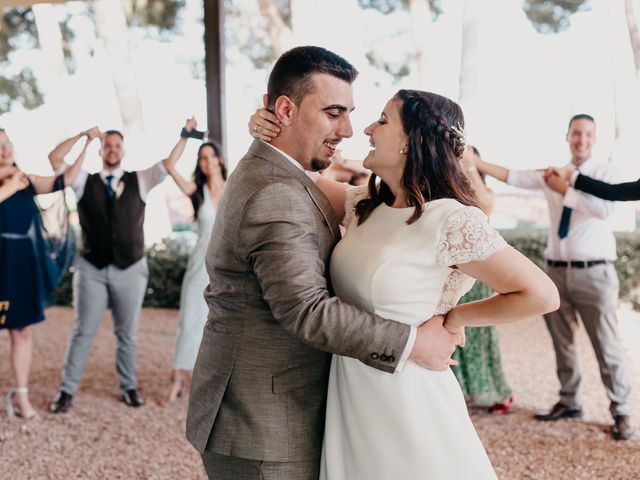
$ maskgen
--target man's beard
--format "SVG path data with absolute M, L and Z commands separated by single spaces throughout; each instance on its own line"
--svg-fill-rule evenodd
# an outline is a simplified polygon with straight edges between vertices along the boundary
M 312 159 L 310 164 L 312 171 L 319 171 L 328 168 L 331 164 L 332 161 L 330 157 L 327 161 L 325 161 L 315 158 L 313 159 Z
M 118 167 L 121 163 L 122 159 L 120 158 L 121 159 L 112 160 L 106 159 L 104 160 L 104 164 L 108 167 L 113 168 Z

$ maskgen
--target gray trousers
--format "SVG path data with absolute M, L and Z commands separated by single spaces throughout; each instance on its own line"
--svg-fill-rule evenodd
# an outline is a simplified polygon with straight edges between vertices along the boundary
M 617 323 L 616 310 L 618 302 L 619 281 L 614 266 L 610 264 L 605 264 L 582 269 L 547 266 L 547 273 L 559 290 L 561 302 L 559 310 L 545 315 L 546 323 L 552 338 L 556 356 L 558 378 L 560 382 L 560 401 L 571 408 L 579 408 L 581 404 L 580 393 L 581 374 L 574 337 L 578 324 L 579 316 L 591 341 L 600 369 L 600 375 L 610 401 L 610 410 L 613 415 L 629 415 L 630 411 L 629 401 L 630 385 L 624 352 L 617 335 Z
M 246 459 L 218 454 L 205 450 L 202 454 L 203 463 L 209 480 L 318 480 L 319 474 L 320 454 L 314 459 L 303 462 L 274 462 Z
M 73 289 L 75 322 L 66 354 L 60 390 L 73 395 L 79 387 L 92 344 L 107 307 L 112 311 L 115 335 L 117 340 L 116 367 L 120 388 L 126 390 L 137 388 L 137 334 L 139 317 L 148 279 L 148 268 L 146 258 L 143 258 L 126 269 L 119 269 L 112 264 L 100 270 L 80 256 L 76 263 L 76 268 L 73 279 Z

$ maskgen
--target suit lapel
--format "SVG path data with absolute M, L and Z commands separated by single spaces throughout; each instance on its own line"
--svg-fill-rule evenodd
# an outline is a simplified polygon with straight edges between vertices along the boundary
M 259 140 L 254 140 L 249 149 L 249 153 L 253 155 L 261 158 L 271 163 L 278 168 L 285 171 L 287 175 L 298 180 L 305 188 L 311 199 L 323 216 L 329 228 L 334 240 L 339 240 L 341 236 L 337 219 L 328 199 L 303 170 L 298 168 L 279 152 L 269 145 Z

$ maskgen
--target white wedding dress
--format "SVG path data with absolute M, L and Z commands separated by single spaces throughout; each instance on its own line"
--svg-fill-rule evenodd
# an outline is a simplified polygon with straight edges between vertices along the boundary
M 216 207 L 213 203 L 208 188 L 204 184 L 203 193 L 203 201 L 198 211 L 197 222 L 198 239 L 189 256 L 181 290 L 180 305 L 180 313 L 173 365 L 173 369 L 186 370 L 192 370 L 195 362 L 203 334 L 203 330 L 208 317 L 208 306 L 204 298 L 203 292 L 209 283 L 209 276 L 206 269 L 205 261 L 206 253 L 216 215 Z
M 496 475 L 470 419 L 462 392 L 452 371 L 427 371 L 408 360 L 400 371 L 390 374 L 369 367 L 355 359 L 334 355 L 330 373 L 324 442 L 320 479 L 331 480 L 495 479 Z M 331 261 L 331 278 L 336 295 L 345 301 L 386 318 L 417 326 L 433 315 L 447 312 L 472 285 L 474 280 L 458 270 L 448 266 L 483 259 L 506 247 L 506 242 L 488 225 L 486 216 L 477 208 L 465 206 L 452 199 L 430 201 L 421 217 L 411 225 L 404 223 L 413 212 L 413 208 L 398 209 L 380 205 L 363 224 L 358 226 L 353 210 L 355 203 L 366 195 L 366 188 L 358 187 L 347 191 L 346 234 L 334 250 Z

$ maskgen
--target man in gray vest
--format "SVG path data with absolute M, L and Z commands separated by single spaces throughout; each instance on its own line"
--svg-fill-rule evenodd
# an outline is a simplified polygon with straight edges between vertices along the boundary
M 50 407 L 53 413 L 65 413 L 72 407 L 72 399 L 80 384 L 94 337 L 107 307 L 111 308 L 117 342 L 116 368 L 123 401 L 127 406 L 138 407 L 144 404 L 137 385 L 137 337 L 138 321 L 148 279 L 148 269 L 144 251 L 143 223 L 148 192 L 165 178 L 166 172 L 161 161 L 143 171 L 127 172 L 120 167 L 124 155 L 123 136 L 118 130 L 108 130 L 102 134 L 101 156 L 103 160 L 103 170 L 94 174 L 83 171 L 72 186 L 77 198 L 79 219 L 82 231 L 82 247 L 76 265 L 73 281 L 75 323 L 67 350 L 62 381 L 57 395 Z M 64 159 L 78 140 L 86 135 L 87 131 L 65 140 L 48 155 L 54 171 L 65 169 Z
M 352 306 L 331 295 L 327 274 L 331 252 L 340 237 L 339 227 L 329 201 L 303 171 L 327 168 L 339 142 L 353 135 L 349 116 L 353 108 L 352 83 L 358 73 L 353 66 L 336 54 L 317 47 L 299 47 L 282 54 L 271 73 L 268 88 L 269 106 L 286 126 L 271 145 L 256 139 L 229 179 L 220 202 L 206 260 L 211 283 L 204 292 L 210 310 L 194 371 L 187 421 L 187 438 L 200 451 L 209 478 L 229 480 L 260 479 L 317 480 L 318 476 L 331 352 L 352 357 L 379 371 L 393 373 L 409 359 L 431 369 L 444 370 L 451 364 L 450 355 L 463 338 L 445 331 L 441 320 L 429 322 L 418 328 L 385 319 Z

